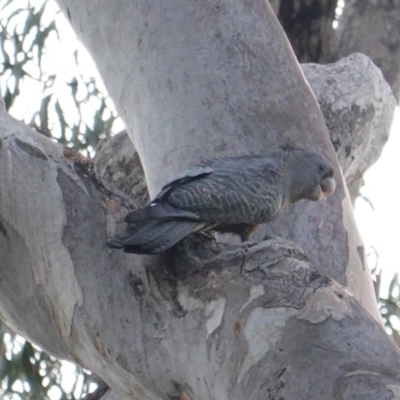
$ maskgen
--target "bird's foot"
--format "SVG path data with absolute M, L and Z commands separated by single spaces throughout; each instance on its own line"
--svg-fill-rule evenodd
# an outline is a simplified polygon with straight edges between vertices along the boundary
M 197 232 L 196 235 L 198 238 L 204 241 L 216 241 L 216 238 L 214 233 L 212 232 L 214 231 L 200 231 L 202 232 Z

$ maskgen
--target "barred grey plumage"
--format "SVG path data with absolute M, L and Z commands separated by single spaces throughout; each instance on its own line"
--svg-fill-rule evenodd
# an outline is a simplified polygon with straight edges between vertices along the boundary
M 211 229 L 220 229 L 236 232 L 238 227 L 246 227 L 268 222 L 281 212 L 289 205 L 303 199 L 316 201 L 328 196 L 334 191 L 335 185 L 332 166 L 319 155 L 302 149 L 285 146 L 262 155 L 217 158 L 203 161 L 163 187 L 157 197 L 144 208 L 131 212 L 124 220 L 129 224 L 126 235 L 112 239 L 107 245 L 114 248 L 122 248 L 125 252 L 154 254 L 162 252 L 172 247 L 191 233 Z

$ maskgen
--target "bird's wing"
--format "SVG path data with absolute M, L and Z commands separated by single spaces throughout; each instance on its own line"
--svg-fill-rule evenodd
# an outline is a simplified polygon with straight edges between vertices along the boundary
M 189 181 L 184 184 L 173 187 L 164 201 L 177 209 L 197 215 L 200 220 L 218 222 L 225 224 L 236 224 L 243 223 L 256 224 L 268 221 L 280 211 L 283 204 L 282 178 L 274 163 L 267 164 L 247 167 L 243 165 L 237 168 L 235 164 L 217 168 L 210 174 L 202 178 Z
M 147 220 L 154 219 L 160 220 L 163 219 L 188 219 L 197 220 L 200 218 L 194 213 L 186 210 L 182 210 L 173 206 L 166 201 L 164 201 L 169 195 L 171 191 L 180 186 L 205 177 L 213 172 L 213 168 L 209 165 L 214 161 L 209 159 L 207 162 L 195 166 L 180 175 L 163 187 L 161 191 L 153 201 L 144 208 L 133 211 L 126 216 L 125 221 L 130 224 L 136 224 Z
M 159 202 L 153 203 L 141 209 L 139 209 L 129 213 L 123 220 L 129 224 L 135 224 L 150 220 L 160 220 L 185 219 L 198 220 L 199 216 L 194 213 L 189 211 L 181 210 L 164 201 L 165 202 Z
M 163 187 L 160 192 L 156 197 L 155 201 L 161 200 L 168 196 L 171 190 L 176 187 L 204 177 L 212 173 L 214 169 L 210 166 L 204 165 L 198 165 L 191 168 L 182 174 L 178 176 L 173 180 L 164 186 Z

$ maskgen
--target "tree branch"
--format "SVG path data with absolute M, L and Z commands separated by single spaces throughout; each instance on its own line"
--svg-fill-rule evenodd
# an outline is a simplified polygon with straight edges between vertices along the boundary
M 331 141 L 335 149 L 347 183 L 353 203 L 358 195 L 358 191 L 363 183 L 362 178 L 367 169 L 377 161 L 381 154 L 383 148 L 388 139 L 396 105 L 394 97 L 389 86 L 384 79 L 381 72 L 368 57 L 361 54 L 354 54 L 333 64 L 326 65 L 310 64 L 304 64 L 302 68 L 316 96 L 324 116 L 329 132 Z
M 373 372 L 378 397 L 398 381 L 398 364 L 393 344 L 381 328 L 344 288 L 320 274 L 297 245 L 282 239 L 234 244 L 212 242 L 193 236 L 162 256 L 137 256 L 107 249 L 104 244 L 107 239 L 107 229 L 120 212 L 129 207 L 125 200 L 113 194 L 97 177 L 90 161 L 36 133 L 1 112 L 0 195 L 2 232 L 0 236 L 0 300 L 2 317 L 24 335 L 55 355 L 70 359 L 91 370 L 123 397 L 138 397 L 144 400 L 170 398 L 207 399 L 211 397 L 237 399 L 245 396 L 255 400 L 266 385 L 271 394 L 287 393 L 287 398 L 296 398 L 287 382 L 310 381 L 310 388 L 307 392 L 313 399 L 320 391 L 314 369 L 317 365 L 340 372 L 344 365 L 349 366 L 345 384 L 337 388 L 336 372 L 323 382 L 341 393 L 351 384 L 363 394 L 368 388 L 352 376 L 360 374 L 359 370 Z M 371 364 L 371 355 L 379 346 L 380 362 Z M 362 351 L 348 352 L 348 345 Z M 321 359 L 320 351 L 330 354 Z M 116 398 L 110 392 L 105 398 Z M 341 321 L 340 330 L 336 321 Z
M 347 0 L 340 18 L 338 28 L 335 33 L 334 45 L 331 50 L 331 55 L 330 59 L 335 61 L 352 53 L 359 52 L 368 55 L 382 71 L 383 75 L 391 87 L 398 102 L 400 93 L 400 67 L 399 63 L 400 55 L 400 42 L 399 35 L 394 34 L 398 29 L 398 21 L 400 17 L 400 8 L 397 2 L 389 0 L 383 0 L 378 2 L 370 0 Z
M 298 400 L 300 383 L 309 399 L 328 392 L 343 397 L 355 388 L 363 395 L 369 387 L 358 375 L 373 377 L 377 398 L 384 398 L 399 385 L 399 355 L 381 327 L 345 288 L 331 278 L 348 285 L 354 296 L 378 318 L 369 272 L 365 267 L 362 244 L 356 232 L 351 207 L 321 112 L 271 9 L 264 1 L 206 3 L 191 0 L 163 2 L 122 0 L 111 7 L 106 0 L 64 1 L 73 24 L 92 52 L 140 154 L 151 193 L 185 166 L 212 155 L 255 153 L 284 142 L 316 150 L 335 163 L 338 189 L 328 201 L 300 205 L 269 226 L 278 234 L 295 242 L 280 239 L 240 244 L 208 242 L 194 236 L 160 256 L 138 256 L 110 250 L 104 245 L 131 204 L 99 180 L 91 162 L 35 133 L 0 112 L 0 184 L 0 307 L 3 319 L 49 352 L 75 361 L 92 371 L 121 397 L 149 399 L 258 399 L 261 394 Z M 321 371 L 329 371 L 324 380 L 318 383 Z
M 361 54 L 354 54 L 333 64 L 326 65 L 310 64 L 303 64 L 302 69 L 318 101 L 328 127 L 330 138 L 339 160 L 353 203 L 357 197 L 364 173 L 377 161 L 388 138 L 396 104 L 390 88 L 384 79 L 380 70 L 372 62 L 369 58 Z M 100 175 L 107 181 L 112 182 L 121 190 L 134 198 L 142 206 L 149 200 L 143 170 L 139 157 L 126 132 L 103 140 L 97 150 L 94 160 Z

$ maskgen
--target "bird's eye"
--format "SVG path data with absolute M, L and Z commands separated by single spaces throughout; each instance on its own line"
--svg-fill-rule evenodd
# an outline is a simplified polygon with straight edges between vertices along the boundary
M 326 169 L 324 165 L 319 165 L 319 169 L 321 172 L 325 172 Z

